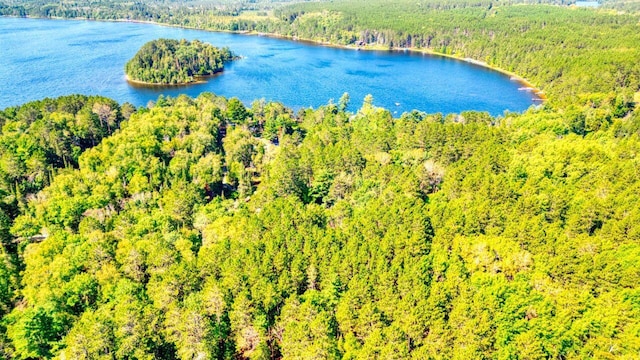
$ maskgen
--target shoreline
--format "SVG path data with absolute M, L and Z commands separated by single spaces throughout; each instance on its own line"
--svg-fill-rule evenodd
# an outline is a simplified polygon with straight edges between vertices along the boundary
M 209 75 L 194 75 L 194 81 L 189 82 L 185 83 L 169 84 L 154 83 L 138 80 L 132 79 L 125 73 L 125 80 L 131 84 L 135 86 L 150 87 L 187 87 L 193 85 L 202 84 L 207 83 L 209 79 L 222 75 L 224 69 Z
M 110 22 L 124 22 L 145 24 L 183 29 L 212 32 L 266 37 L 291 41 L 307 43 L 311 45 L 328 47 L 358 51 L 360 50 L 369 51 L 396 52 L 409 52 L 442 57 L 464 62 L 500 73 L 510 77 L 510 80 L 518 82 L 533 95 L 532 100 L 540 105 L 548 100 L 548 98 L 543 90 L 525 78 L 515 73 L 486 63 L 482 61 L 469 58 L 464 58 L 451 54 L 443 54 L 429 49 L 421 48 L 404 48 L 369 45 L 360 46 L 358 45 L 344 45 L 331 43 L 329 42 L 273 33 L 264 33 L 255 31 L 243 30 L 236 31 L 224 30 L 216 30 L 164 23 L 146 20 L 126 19 L 94 19 L 74 18 L 52 17 L 34 17 L 28 15 L 24 17 L 14 16 L 3 16 L 6 17 L 36 19 L 63 20 Z M 142 82 L 131 80 L 127 77 L 127 81 L 135 84 L 149 86 L 187 86 L 207 82 L 205 81 L 198 81 L 182 84 L 158 84 Z
M 127 75 L 125 73 L 125 80 L 129 83 L 133 85 L 137 85 L 147 87 L 184 87 L 192 85 L 206 83 L 206 81 L 204 80 L 199 80 L 185 83 L 171 84 L 154 83 L 137 80 L 132 79 Z

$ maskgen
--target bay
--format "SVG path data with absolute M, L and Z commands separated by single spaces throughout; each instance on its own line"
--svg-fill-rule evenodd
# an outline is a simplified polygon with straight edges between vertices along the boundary
M 253 100 L 279 101 L 295 109 L 319 106 L 339 99 L 344 92 L 350 93 L 352 110 L 359 108 L 365 95 L 372 94 L 375 105 L 389 109 L 396 115 L 415 109 L 428 112 L 457 113 L 467 110 L 485 111 L 497 116 L 507 111 L 520 112 L 537 103 L 532 92 L 522 90 L 523 85 L 496 71 L 462 61 L 433 55 L 399 51 L 356 51 L 268 37 L 212 32 L 129 22 L 108 22 L 11 18 L 0 18 L 0 48 L 4 49 L 0 61 L 0 109 L 34 100 L 77 93 L 91 95 L 100 95 L 142 106 L 162 95 L 175 97 L 182 93 L 194 97 L 205 91 L 228 97 L 236 97 L 249 106 Z M 134 86 L 125 80 L 124 65 L 145 42 L 158 38 L 198 39 L 220 47 L 226 46 L 243 58 L 226 66 L 224 72 L 205 83 L 179 87 L 154 87 Z

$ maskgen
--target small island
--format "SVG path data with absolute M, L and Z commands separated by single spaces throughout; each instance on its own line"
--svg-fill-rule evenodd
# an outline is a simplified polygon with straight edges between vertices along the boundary
M 238 58 L 227 48 L 218 48 L 211 45 L 197 40 L 189 41 L 185 40 L 157 39 L 144 44 L 131 60 L 125 65 L 125 73 L 129 81 L 154 85 L 182 85 L 197 82 L 199 78 L 212 75 L 222 71 L 225 63 Z

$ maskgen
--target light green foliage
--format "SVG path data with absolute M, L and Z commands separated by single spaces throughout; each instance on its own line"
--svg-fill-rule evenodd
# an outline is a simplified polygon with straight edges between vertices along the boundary
M 12 343 L 15 348 L 15 353 L 19 359 L 40 358 L 51 358 L 60 348 L 61 335 L 65 333 L 69 326 L 70 318 L 67 314 L 57 312 L 52 304 L 42 304 L 23 311 L 17 310 L 7 317 L 8 329 L 8 335 L 13 341 Z
M 62 357 L 68 359 L 88 360 L 89 359 L 112 359 L 112 353 L 115 349 L 114 328 L 114 324 L 109 314 L 103 310 L 99 312 L 87 311 L 78 319 L 75 328 L 66 336 L 65 343 L 66 347 L 62 352 Z
M 281 346 L 284 359 L 339 359 L 340 355 L 337 345 L 337 337 L 336 320 L 332 313 L 333 305 L 331 299 L 324 299 L 322 294 L 309 290 L 301 302 L 294 297 L 290 298 L 283 308 L 280 321 L 282 342 Z
M 123 119 L 120 113 L 120 106 L 112 100 L 101 97 L 92 97 L 74 95 L 64 97 L 33 102 L 20 106 L 8 108 L 0 112 L 0 122 L 3 126 L 0 139 L 0 189 L 8 194 L 24 196 L 38 191 L 47 185 L 56 168 L 77 166 L 78 157 L 82 151 L 99 143 L 102 138 L 112 133 Z
M 79 155 L 88 148 L 94 146 L 115 130 L 123 119 L 119 105 L 108 98 L 74 95 L 53 99 L 47 99 L 5 109 L 0 112 L 0 121 L 2 128 L 0 135 L 0 317 L 4 318 L 16 303 L 21 271 L 24 265 L 21 257 L 25 242 L 29 237 L 44 238 L 28 220 L 14 222 L 28 198 L 33 198 L 34 194 L 46 187 L 61 169 L 77 167 Z M 16 325 L 18 334 L 41 339 L 35 342 L 23 341 L 15 345 L 20 351 L 33 356 L 48 356 L 57 350 L 59 343 L 49 344 L 49 340 L 56 338 L 56 334 L 66 328 L 66 319 L 53 315 L 50 307 L 42 307 L 26 313 L 25 320 Z M 82 296 L 88 295 L 91 291 L 91 285 L 81 278 L 74 278 L 75 286 L 81 289 L 79 294 L 66 293 L 68 303 L 72 306 L 80 306 Z M 13 320 L 8 318 L 0 324 L 3 334 L 0 338 L 0 357 L 11 357 L 11 347 L 6 344 L 5 325 Z M 13 226 L 16 230 L 12 235 L 10 230 Z M 127 110 L 129 114 L 136 110 Z
M 224 140 L 224 149 L 228 168 L 227 181 L 238 188 L 240 196 L 250 195 L 253 191 L 252 181 L 255 174 L 255 165 L 259 156 L 262 144 L 254 138 L 246 128 L 241 127 L 237 127 L 229 130 Z
M 227 104 L 227 117 L 229 121 L 235 124 L 244 124 L 248 122 L 248 118 L 252 115 L 250 113 L 238 98 L 230 98 Z

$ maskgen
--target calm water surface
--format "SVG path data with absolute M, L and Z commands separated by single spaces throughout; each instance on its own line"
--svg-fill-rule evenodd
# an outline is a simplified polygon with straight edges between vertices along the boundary
M 282 102 L 294 108 L 317 107 L 331 100 L 336 102 L 345 91 L 350 94 L 353 108 L 358 108 L 367 94 L 373 94 L 375 105 L 385 107 L 397 114 L 415 109 L 430 112 L 459 112 L 465 110 L 479 110 L 498 115 L 506 111 L 523 111 L 534 103 L 531 93 L 518 90 L 522 85 L 499 73 L 460 61 L 434 56 L 401 52 L 376 52 L 339 49 L 264 37 L 209 32 L 133 23 L 0 18 L 0 48 L 4 50 L 0 60 L 0 109 L 38 99 L 76 93 L 107 96 L 121 102 L 144 105 L 162 95 L 175 96 L 184 93 L 194 97 L 206 91 L 229 97 L 237 97 L 247 104 L 261 98 Z M 133 86 L 124 79 L 124 65 L 144 43 L 157 38 L 199 39 L 220 47 L 226 46 L 244 58 L 226 66 L 224 72 L 206 83 L 183 87 L 155 88 Z

